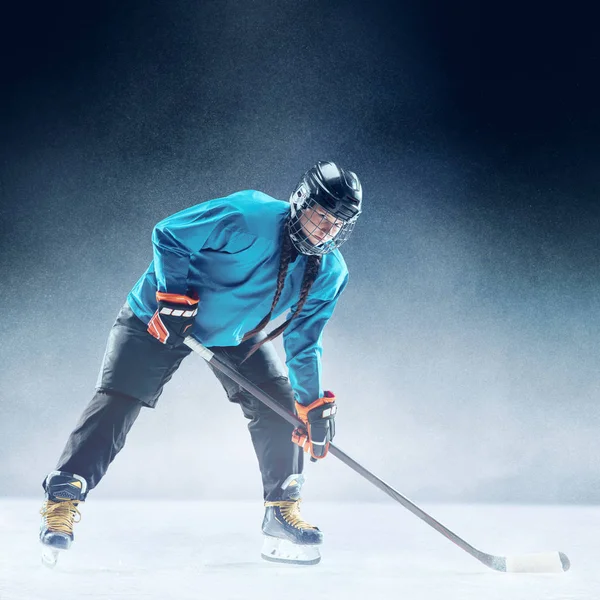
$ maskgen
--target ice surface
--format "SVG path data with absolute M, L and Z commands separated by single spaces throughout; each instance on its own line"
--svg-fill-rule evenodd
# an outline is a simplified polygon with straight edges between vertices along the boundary
M 82 508 L 83 519 L 76 527 L 76 542 L 69 552 L 62 554 L 54 572 L 41 566 L 37 532 L 41 499 L 0 499 L 0 600 L 32 600 L 69 597 L 81 598 L 165 600 L 234 599 L 284 600 L 299 597 L 334 600 L 367 599 L 448 600 L 564 600 L 597 598 L 600 593 L 600 541 L 600 507 L 582 507 L 486 505 L 423 505 L 424 509 L 477 548 L 493 554 L 516 554 L 539 551 L 562 550 L 570 557 L 573 566 L 567 574 L 510 574 L 491 571 L 398 505 L 389 502 L 337 504 L 306 502 L 302 510 L 304 518 L 320 526 L 326 534 L 322 563 L 315 566 L 276 565 L 260 559 L 262 506 L 260 502 L 114 501 L 90 498 Z

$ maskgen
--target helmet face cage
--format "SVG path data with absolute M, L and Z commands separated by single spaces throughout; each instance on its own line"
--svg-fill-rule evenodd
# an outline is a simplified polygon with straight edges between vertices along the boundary
M 349 237 L 357 221 L 359 214 L 347 220 L 337 218 L 317 201 L 311 194 L 306 183 L 302 182 L 290 197 L 291 212 L 288 222 L 288 232 L 297 251 L 306 255 L 323 255 L 331 252 L 342 245 Z M 311 237 L 316 243 L 310 242 Z

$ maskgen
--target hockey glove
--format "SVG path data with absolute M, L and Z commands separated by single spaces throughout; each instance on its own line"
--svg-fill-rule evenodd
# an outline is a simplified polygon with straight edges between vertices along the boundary
M 311 460 L 323 459 L 327 454 L 329 449 L 329 443 L 335 435 L 335 415 L 337 411 L 334 393 L 325 390 L 323 397 L 306 406 L 296 403 L 297 416 L 304 422 L 304 427 L 297 427 L 292 433 L 292 441 L 303 448 L 305 452 L 311 451 Z
M 150 321 L 147 329 L 148 333 L 164 344 L 174 347 L 183 343 L 185 337 L 190 334 L 194 323 L 194 319 L 198 311 L 197 307 L 199 300 L 185 295 L 165 293 L 157 291 L 156 296 L 158 307 Z

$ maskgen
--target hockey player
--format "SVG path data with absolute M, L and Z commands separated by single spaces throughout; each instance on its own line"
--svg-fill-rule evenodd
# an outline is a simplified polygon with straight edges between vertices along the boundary
M 268 560 L 314 564 L 320 560 L 321 531 L 301 518 L 299 509 L 304 449 L 315 461 L 325 457 L 334 434 L 335 396 L 321 387 L 321 335 L 348 280 L 348 271 L 338 248 L 348 238 L 361 212 L 362 190 L 357 175 L 330 162 L 320 162 L 306 172 L 286 203 L 257 191 L 244 191 L 196 205 L 164 219 L 153 230 L 153 261 L 131 291 L 112 328 L 93 397 L 68 440 L 56 468 L 44 480 L 45 497 L 40 534 L 46 562 L 55 563 L 58 550 L 68 549 L 73 541 L 73 525 L 79 517 L 79 505 L 99 482 L 118 452 L 142 407 L 154 407 L 164 387 L 190 350 L 183 342 L 186 336 L 192 336 L 228 362 L 288 410 L 295 411 L 306 427 L 296 429 L 220 372 L 214 371 L 232 402 L 239 403 L 246 418 L 262 476 L 265 503 L 263 557 Z M 289 379 L 270 341 L 282 333 Z M 263 330 L 268 323 L 289 309 L 286 321 L 267 335 Z

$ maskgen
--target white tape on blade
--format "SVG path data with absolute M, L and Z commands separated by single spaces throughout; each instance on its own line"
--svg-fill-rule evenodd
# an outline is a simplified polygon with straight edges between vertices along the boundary
M 558 552 L 549 552 L 545 553 L 538 553 L 515 556 L 506 556 L 506 572 L 537 573 L 548 573 L 563 572 L 563 566 Z

